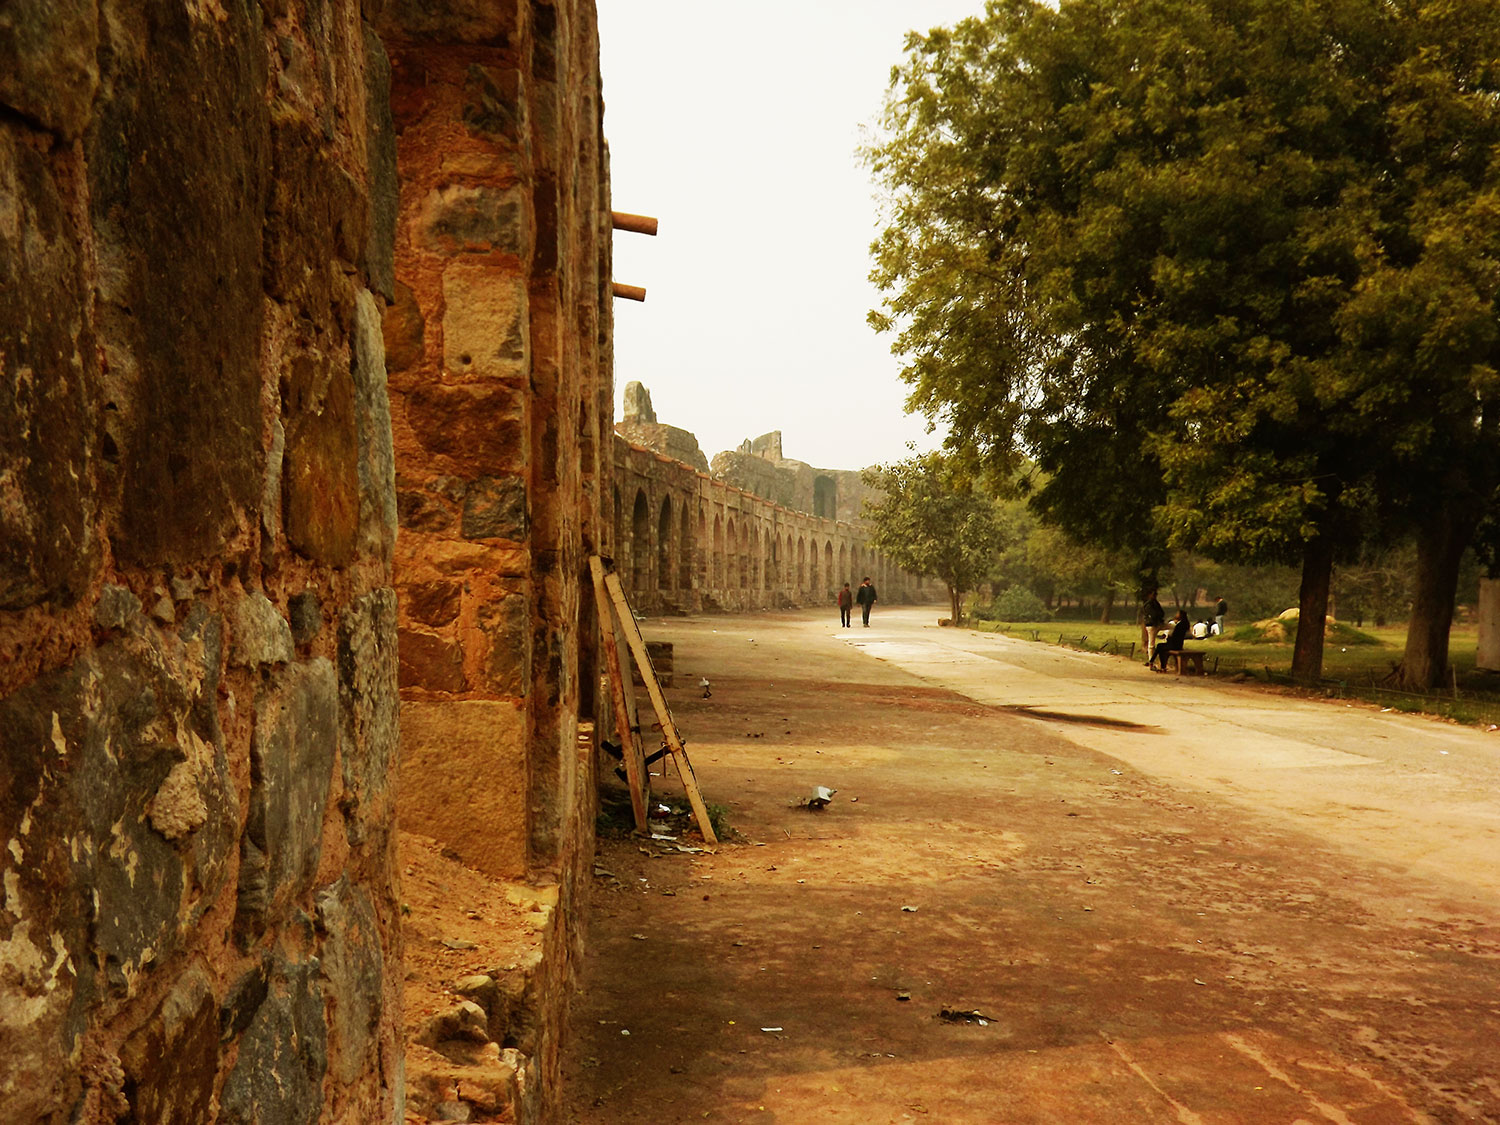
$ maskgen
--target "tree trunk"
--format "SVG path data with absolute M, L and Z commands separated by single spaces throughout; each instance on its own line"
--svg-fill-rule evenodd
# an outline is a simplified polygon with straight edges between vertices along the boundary
M 1481 577 L 1480 582 L 1478 616 L 1478 643 L 1476 665 L 1481 670 L 1500 671 L 1500 578 Z
M 1413 691 L 1427 691 L 1444 683 L 1447 677 L 1449 640 L 1461 557 L 1473 533 L 1474 520 L 1467 516 L 1457 518 L 1445 507 L 1423 528 L 1418 537 L 1416 569 L 1413 582 L 1413 599 L 1404 655 L 1396 676 L 1399 687 Z
M 1299 598 L 1298 627 L 1292 662 L 1292 677 L 1299 683 L 1314 684 L 1321 678 L 1326 614 L 1332 570 L 1333 545 L 1325 535 L 1310 542 L 1305 546 Z
M 1113 586 L 1105 591 L 1102 603 L 1101 613 L 1099 619 L 1099 623 L 1107 625 L 1111 623 L 1112 610 L 1115 599 L 1116 593 Z
M 960 609 L 961 599 L 961 592 L 953 584 L 948 584 L 948 588 L 950 604 L 950 619 L 954 628 L 958 627 L 961 623 Z

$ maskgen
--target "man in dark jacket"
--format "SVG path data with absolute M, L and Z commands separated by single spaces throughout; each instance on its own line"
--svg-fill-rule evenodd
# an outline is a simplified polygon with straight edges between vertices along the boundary
M 1147 592 L 1143 608 L 1142 624 L 1143 632 L 1142 642 L 1146 655 L 1146 662 L 1150 664 L 1154 656 L 1157 631 L 1161 628 L 1165 620 L 1164 611 L 1157 597 L 1157 590 L 1153 588 Z
M 856 600 L 862 611 L 862 622 L 865 627 L 869 627 L 869 619 L 871 608 L 877 599 L 876 588 L 872 585 L 870 577 L 866 576 L 856 594 Z
M 1171 631 L 1167 639 L 1159 644 L 1152 658 L 1155 662 L 1159 656 L 1160 670 L 1164 672 L 1171 654 L 1183 649 L 1190 626 L 1186 611 L 1179 609 L 1174 620 Z
M 852 623 L 851 618 L 853 599 L 850 583 L 845 582 L 838 595 L 837 603 L 840 613 L 841 627 L 850 627 Z

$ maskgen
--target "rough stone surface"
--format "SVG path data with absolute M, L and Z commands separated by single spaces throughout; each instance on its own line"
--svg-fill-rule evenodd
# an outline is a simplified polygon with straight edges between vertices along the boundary
M 380 310 L 373 295 L 363 290 L 356 296 L 352 368 L 356 395 L 355 412 L 358 446 L 360 548 L 365 554 L 389 562 L 394 550 L 398 522 L 395 483 L 395 463 Z
M 255 732 L 251 745 L 252 783 L 249 814 L 241 862 L 238 923 L 242 933 L 255 933 L 311 885 L 321 852 L 323 818 L 338 739 L 338 685 L 334 666 L 327 659 L 319 658 L 291 666 L 257 698 Z
M 397 177 L 396 142 L 390 102 L 391 84 L 390 62 L 378 35 L 367 25 L 362 28 L 366 79 L 366 144 L 370 168 L 368 237 L 365 245 L 362 266 L 370 289 L 389 300 L 395 295 L 394 264 L 394 236 L 399 194 Z
M 454 0 L 439 5 L 423 0 L 392 0 L 382 8 L 380 28 L 384 37 L 398 41 L 480 44 L 503 48 L 511 44 L 519 29 L 521 17 L 519 0 Z
M 489 690 L 503 696 L 521 697 L 527 694 L 531 687 L 530 614 L 528 599 L 518 592 L 485 605 L 478 614 L 479 627 L 488 645 L 488 657 L 486 665 L 486 685 Z
M 193 1125 L 210 1119 L 219 1061 L 218 1011 L 207 975 L 196 968 L 182 977 L 149 1021 L 126 1041 L 121 1053 L 128 1097 L 137 1120 L 173 1125 Z
M 378 926 L 370 896 L 344 878 L 317 894 L 318 925 L 325 935 L 321 960 L 326 993 L 331 1006 L 332 1047 L 330 1054 L 330 1072 L 334 1080 L 350 1086 L 373 1063 L 382 1008 L 382 982 L 384 967 Z
M 312 959 L 300 962 L 281 961 L 272 975 L 265 998 L 250 1021 L 242 1041 L 237 1062 L 227 1078 L 221 1100 L 220 1121 L 227 1125 L 312 1125 L 319 1120 L 324 1102 L 321 1086 L 328 1067 L 327 1038 L 319 961 Z
M 286 422 L 286 452 L 283 474 L 285 530 L 290 543 L 307 556 L 334 566 L 344 566 L 354 558 L 360 513 L 360 453 L 355 415 L 355 390 L 352 374 L 319 353 L 303 353 L 291 359 L 282 411 Z
M 93 513 L 83 488 L 91 470 L 90 427 L 84 423 L 97 380 L 92 337 L 81 308 L 86 292 L 80 250 L 62 190 L 40 153 L 0 130 L 0 201 L 0 258 L 0 334 L 0 568 L 0 609 L 21 608 L 54 597 L 70 603 L 83 593 L 98 553 L 89 527 Z M 6 66 L 6 25 L 13 18 L 12 33 L 25 37 L 29 21 L 44 19 L 42 2 L 30 0 L 14 10 L 0 11 L 0 95 L 12 73 Z
M 97 4 L 91 0 L 11 0 L 0 13 L 0 102 L 71 141 L 82 134 L 99 80 L 96 58 L 98 46 Z
M 448 266 L 443 275 L 444 314 L 443 331 L 445 367 L 452 372 L 491 378 L 522 379 L 528 371 L 529 349 L 528 301 L 525 281 L 520 275 L 499 271 L 489 264 L 474 264 L 460 261 Z M 471 232 L 485 224 L 482 219 L 470 214 L 447 217 L 450 228 Z M 494 199 L 486 205 L 499 214 L 490 218 L 491 226 L 502 221 L 507 205 Z M 471 212 L 481 205 L 470 203 Z
M 339 706 L 339 739 L 345 809 L 352 843 L 362 841 L 374 825 L 390 823 L 390 792 L 392 776 L 398 760 L 400 739 L 397 646 L 397 604 L 395 591 L 387 587 L 363 596 L 341 615 L 338 640 Z
M 456 620 L 461 610 L 462 594 L 462 585 L 455 581 L 435 581 L 413 585 L 407 588 L 404 606 L 406 614 L 414 620 L 433 627 L 441 627 Z
M 322 627 L 322 609 L 320 599 L 315 592 L 308 590 L 293 596 L 288 600 L 288 616 L 292 639 L 295 645 L 300 646 L 308 644 L 318 636 Z
M 115 356 L 103 390 L 119 407 L 120 522 L 113 535 L 117 558 L 144 565 L 189 562 L 212 555 L 233 532 L 240 514 L 259 502 L 261 481 L 261 253 L 269 148 L 264 96 L 266 69 L 258 9 L 233 4 L 219 20 L 200 22 L 186 6 L 116 9 L 100 54 L 109 60 L 86 142 L 95 240 L 102 267 L 100 320 L 110 335 Z
M 417 222 L 426 248 L 441 253 L 498 251 L 510 254 L 521 254 L 525 248 L 525 228 L 523 222 L 523 196 L 518 188 L 497 188 L 486 185 L 443 184 L 435 188 L 422 202 Z
M 413 687 L 429 691 L 455 693 L 465 691 L 469 685 L 464 671 L 463 650 L 461 644 L 456 640 L 411 629 L 402 629 L 399 634 L 399 681 L 402 688 Z
M 483 477 L 469 484 L 465 494 L 462 515 L 462 535 L 467 539 L 497 538 L 518 541 L 526 539 L 528 527 L 528 496 L 526 482 L 518 476 Z
M 525 395 L 520 391 L 497 383 L 463 385 L 429 385 L 418 388 L 406 397 L 407 418 L 422 448 L 439 459 L 439 465 L 448 471 L 461 466 L 478 475 L 499 475 L 518 472 L 524 468 L 522 439 Z
M 411 288 L 401 281 L 396 281 L 393 303 L 383 312 L 382 335 L 388 372 L 402 372 L 415 365 L 423 356 L 425 340 L 425 321 L 415 295 Z
M 474 700 L 437 703 L 405 699 L 402 710 L 402 784 L 398 800 L 398 819 L 409 823 L 420 816 L 424 832 L 448 843 L 471 866 L 499 878 L 518 876 L 528 867 L 525 787 L 519 782 L 525 768 L 525 712 L 512 703 Z M 475 785 L 477 776 L 497 779 L 493 785 Z
M 102 589 L 94 610 L 94 622 L 97 627 L 108 630 L 125 628 L 142 610 L 142 604 L 139 598 L 126 588 L 107 583 Z
M 257 590 L 238 598 L 231 606 L 229 618 L 231 637 L 230 663 L 253 668 L 261 665 L 286 663 L 295 657 L 291 626 L 264 594 Z

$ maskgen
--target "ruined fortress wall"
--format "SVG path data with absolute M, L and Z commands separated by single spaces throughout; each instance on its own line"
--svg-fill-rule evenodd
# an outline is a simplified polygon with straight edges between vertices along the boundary
M 6 1122 L 392 1121 L 399 1113 L 399 932 L 391 840 L 396 731 L 395 502 L 380 313 L 392 290 L 393 155 L 381 43 L 354 0 L 230 0 L 210 6 L 167 0 L 11 0 L 0 19 L 0 690 L 0 1117 Z
M 857 586 L 865 575 L 871 576 L 883 602 L 897 603 L 927 596 L 927 589 L 868 546 L 864 525 L 809 515 L 702 473 L 668 456 L 615 437 L 616 563 L 634 608 L 648 614 L 721 610 L 745 611 L 806 605 L 834 605 L 837 590 L 846 580 Z
M 528 1049 L 533 1087 L 556 1109 L 562 1017 L 591 874 L 596 796 L 592 734 L 598 695 L 597 623 L 587 568 L 588 555 L 608 548 L 612 426 L 610 217 L 594 5 L 570 0 L 480 4 L 391 0 L 379 27 L 388 45 L 401 196 L 397 220 L 395 298 L 385 321 L 400 527 L 395 574 L 399 595 L 403 765 L 399 821 L 490 877 L 556 888 L 542 976 L 530 982 L 540 1034 Z

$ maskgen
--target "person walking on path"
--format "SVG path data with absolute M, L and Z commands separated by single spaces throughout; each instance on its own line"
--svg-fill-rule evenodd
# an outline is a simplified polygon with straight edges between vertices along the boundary
M 841 627 L 851 627 L 853 596 L 849 582 L 845 582 L 838 595 L 837 603 L 839 608 L 840 614 Z
M 1224 627 L 1228 608 L 1226 600 L 1221 596 L 1216 599 L 1215 612 L 1216 635 L 1222 636 L 1224 632 Z
M 1160 671 L 1165 672 L 1171 653 L 1183 650 L 1190 625 L 1185 609 L 1178 609 L 1169 637 L 1158 645 L 1152 656 L 1153 667 L 1159 655 Z
M 1150 663 L 1154 657 L 1157 631 L 1162 627 L 1165 621 L 1164 611 L 1157 597 L 1157 590 L 1152 587 L 1147 593 L 1143 609 L 1142 623 L 1143 633 L 1143 647 L 1146 652 L 1146 663 Z
M 871 608 L 877 599 L 876 588 L 872 585 L 870 577 L 866 576 L 856 594 L 856 600 L 862 610 L 862 622 L 864 627 L 868 627 Z

